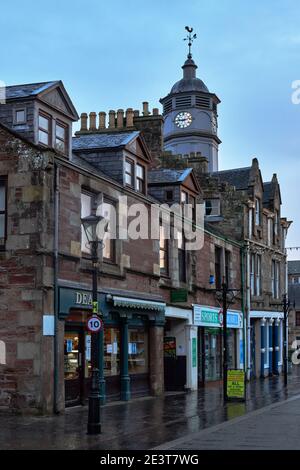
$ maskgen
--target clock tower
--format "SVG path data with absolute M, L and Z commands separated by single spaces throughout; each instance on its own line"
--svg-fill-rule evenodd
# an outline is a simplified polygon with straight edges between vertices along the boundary
M 189 40 L 189 51 L 187 59 L 182 67 L 183 71 L 183 78 L 174 84 L 169 94 L 160 100 L 163 106 L 164 126 L 163 134 L 164 140 L 164 150 L 170 151 L 174 154 L 189 154 L 192 152 L 201 152 L 202 156 L 208 158 L 209 172 L 218 171 L 218 147 L 221 142 L 217 134 L 218 127 L 217 120 L 217 107 L 220 102 L 219 98 L 214 94 L 210 92 L 202 80 L 196 77 L 196 72 L 197 66 L 192 58 L 191 49 L 192 42 L 196 35 L 191 36 L 193 29 L 186 27 L 189 34 L 186 39 Z

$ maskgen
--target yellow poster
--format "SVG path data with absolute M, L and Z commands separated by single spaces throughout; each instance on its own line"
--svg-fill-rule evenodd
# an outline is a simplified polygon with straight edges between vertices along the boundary
M 227 394 L 228 398 L 235 398 L 244 399 L 245 397 L 245 374 L 243 370 L 237 370 L 229 369 L 227 375 Z

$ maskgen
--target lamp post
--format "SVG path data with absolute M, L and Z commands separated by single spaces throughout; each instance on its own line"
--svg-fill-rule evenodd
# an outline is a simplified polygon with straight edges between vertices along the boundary
M 215 289 L 218 298 L 222 300 L 223 327 L 223 400 L 225 404 L 228 400 L 227 388 L 228 376 L 228 353 L 227 322 L 227 318 L 228 304 L 232 302 L 237 294 L 237 293 L 241 292 L 241 289 L 229 289 L 224 277 L 222 284 L 221 289 Z M 231 299 L 228 300 L 228 295 L 231 294 Z
M 92 369 L 91 384 L 88 405 L 88 421 L 87 430 L 88 434 L 101 434 L 100 406 L 101 402 L 100 383 L 100 332 L 91 333 L 91 365 Z M 91 248 L 91 257 L 93 266 L 92 283 L 92 292 L 93 312 L 98 312 L 98 306 L 97 293 L 98 289 L 97 284 L 97 277 L 98 273 L 97 267 L 99 259 L 98 254 L 98 249 L 99 245 L 102 245 L 102 240 L 98 238 L 98 234 L 97 231 L 98 225 L 104 218 L 103 216 L 91 215 L 80 220 L 82 224 L 89 244 Z M 107 222 L 104 227 L 104 231 L 106 232 Z

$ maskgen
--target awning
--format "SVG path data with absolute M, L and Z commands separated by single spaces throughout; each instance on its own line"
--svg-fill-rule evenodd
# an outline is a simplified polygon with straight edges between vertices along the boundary
M 117 307 L 122 307 L 138 309 L 158 311 L 165 311 L 166 303 L 154 301 L 123 297 L 122 297 L 109 294 L 108 293 L 107 298 L 108 301 L 112 301 L 114 306 Z

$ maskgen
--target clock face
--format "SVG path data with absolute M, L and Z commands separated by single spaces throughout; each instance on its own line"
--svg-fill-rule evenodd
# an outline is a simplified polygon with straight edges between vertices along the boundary
M 192 115 L 188 112 L 181 112 L 177 114 L 175 118 L 175 123 L 177 127 L 181 128 L 185 128 L 189 126 L 192 122 Z

